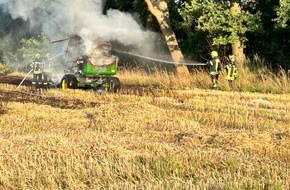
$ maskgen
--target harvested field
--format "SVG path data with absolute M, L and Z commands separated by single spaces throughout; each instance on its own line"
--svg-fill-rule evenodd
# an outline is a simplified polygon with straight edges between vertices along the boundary
M 196 89 L 188 90 L 180 90 L 158 89 L 144 86 L 124 85 L 121 91 L 116 94 L 97 94 L 91 91 L 81 90 L 38 90 L 31 87 L 28 82 L 17 88 L 21 78 L 13 77 L 6 78 L 0 74 L 0 145 L 0 189 L 149 189 L 286 189 L 290 189 L 290 114 L 290 94 L 273 94 L 228 92 Z

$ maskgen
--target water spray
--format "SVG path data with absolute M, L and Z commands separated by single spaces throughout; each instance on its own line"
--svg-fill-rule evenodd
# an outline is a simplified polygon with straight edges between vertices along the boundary
M 125 54 L 137 57 L 142 58 L 153 61 L 155 61 L 168 64 L 180 65 L 191 66 L 206 65 L 208 64 L 204 63 L 196 62 L 192 63 L 194 62 L 190 63 L 177 63 L 172 61 L 168 61 L 154 58 L 146 56 L 143 56 L 141 55 L 128 52 L 120 51 L 116 50 L 112 50 L 114 51 L 122 54 Z
M 60 53 L 56 55 L 48 60 L 49 61 L 51 61 L 57 58 L 57 57 L 61 57 L 59 56 L 64 55 L 64 53 Z

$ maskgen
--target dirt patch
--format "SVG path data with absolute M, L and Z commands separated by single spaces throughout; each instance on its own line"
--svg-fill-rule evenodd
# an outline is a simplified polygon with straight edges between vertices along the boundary
M 86 107 L 94 107 L 99 105 L 99 103 L 93 102 L 85 102 L 77 99 L 75 100 L 70 100 L 54 97 L 42 95 L 33 94 L 33 92 L 30 93 L 17 91 L 11 91 L 1 90 L 0 88 L 0 102 L 5 103 L 13 102 L 28 103 L 33 103 L 45 105 L 50 105 L 50 106 L 59 108 L 64 109 L 82 109 Z
M 0 89 L 0 101 L 2 104 L 6 104 L 10 102 L 32 103 L 40 104 L 45 105 L 49 105 L 53 107 L 57 107 L 63 109 L 81 109 L 85 107 L 91 107 L 98 106 L 98 103 L 92 102 L 86 102 L 79 100 L 69 100 L 56 97 L 43 95 L 39 95 L 40 90 L 44 90 L 42 89 L 36 89 L 32 87 L 32 83 L 31 79 L 27 79 L 20 85 L 31 87 L 31 88 L 24 92 L 18 91 L 12 91 L 4 90 Z M 19 85 L 23 79 L 25 77 L 19 76 L 4 75 L 3 73 L 0 73 L 0 83 L 4 84 Z M 6 112 L 4 108 L 0 110 L 2 114 Z
M 3 85 L 3 83 L 15 85 L 19 85 L 23 79 L 25 77 L 20 76 L 6 75 L 2 73 L 0 73 L 0 83 L 2 83 Z M 25 86 L 32 86 L 32 83 L 31 79 L 27 79 L 23 81 L 22 85 Z
M 15 91 L 0 89 L 0 103 L 5 104 L 10 102 L 33 103 L 45 105 L 49 105 L 53 107 L 64 109 L 81 109 L 91 107 L 99 106 L 99 103 L 93 102 L 88 102 L 77 99 L 71 100 L 64 99 L 59 97 L 50 96 L 46 96 L 45 93 L 40 93 L 46 89 L 38 89 L 32 86 L 32 81 L 28 78 L 23 81 L 22 86 L 26 86 L 28 87 L 25 91 L 21 91 L 15 90 Z M 161 91 L 152 87 L 137 86 L 131 85 L 133 86 L 122 86 L 119 94 L 128 95 L 146 96 L 150 96 L 154 99 L 156 97 L 160 96 L 164 96 L 164 94 L 172 94 L 169 89 L 166 93 L 164 89 Z M 0 83 L 14 85 L 18 86 L 24 78 L 23 76 L 6 75 L 0 72 Z M 4 114 L 7 109 L 0 109 L 0 114 Z

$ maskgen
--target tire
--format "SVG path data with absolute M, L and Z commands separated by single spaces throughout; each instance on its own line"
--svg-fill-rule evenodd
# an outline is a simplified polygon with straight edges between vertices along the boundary
M 121 86 L 121 84 L 119 78 L 115 77 L 112 77 L 110 80 L 109 84 L 110 88 L 109 86 L 109 91 L 116 93 L 120 90 Z
M 78 85 L 78 82 L 75 76 L 73 75 L 64 75 L 61 81 L 60 86 L 61 89 L 77 89 Z

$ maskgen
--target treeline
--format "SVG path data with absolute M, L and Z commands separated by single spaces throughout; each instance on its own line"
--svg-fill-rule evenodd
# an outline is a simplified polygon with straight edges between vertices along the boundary
M 241 47 L 242 53 L 246 58 L 253 59 L 262 59 L 262 62 L 275 67 L 281 66 L 290 67 L 290 53 L 289 55 L 290 42 L 289 38 L 290 34 L 289 20 L 290 14 L 290 0 L 284 0 L 277 1 L 245 0 L 167 0 L 170 17 L 170 23 L 177 37 L 179 44 L 184 55 L 200 61 L 204 58 L 208 58 L 210 50 L 214 49 L 218 50 L 221 56 L 225 56 L 229 54 L 240 54 L 235 49 L 237 45 Z M 106 0 L 105 11 L 110 8 L 118 9 L 122 11 L 133 13 L 137 13 L 139 22 L 147 29 L 160 32 L 160 28 L 155 18 L 150 13 L 144 0 L 136 0 L 132 1 L 120 0 Z
M 226 56 L 230 54 L 235 54 L 244 55 L 246 59 L 262 59 L 264 64 L 268 64 L 274 67 L 290 67 L 290 55 L 289 51 L 290 47 L 290 29 L 289 25 L 290 9 L 290 4 L 289 0 L 272 1 L 250 0 L 252 1 L 224 0 L 159 0 L 167 3 L 169 9 L 170 19 L 170 24 L 174 31 L 184 56 L 199 61 L 209 57 L 209 52 L 213 49 L 218 50 L 221 56 Z M 0 53 L 1 59 L 3 59 L 3 51 L 16 48 L 22 38 L 28 39 L 41 33 L 41 29 L 29 31 L 29 20 L 25 21 L 21 19 L 14 19 L 7 13 L 0 9 L 0 28 L 1 46 Z M 148 10 L 147 6 L 144 0 L 135 0 L 131 1 L 123 0 L 107 0 L 103 7 L 104 14 L 110 9 L 117 9 L 121 11 L 131 13 L 134 17 L 146 30 L 150 30 L 161 33 L 159 24 L 154 17 Z M 9 43 L 4 42 L 10 39 Z M 10 38 L 5 37 L 10 36 Z

